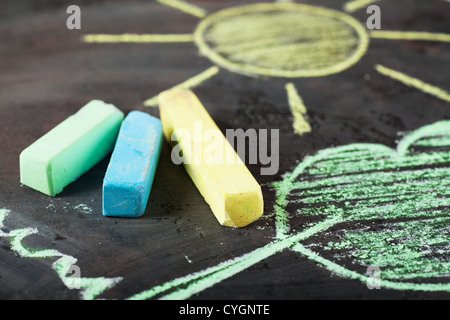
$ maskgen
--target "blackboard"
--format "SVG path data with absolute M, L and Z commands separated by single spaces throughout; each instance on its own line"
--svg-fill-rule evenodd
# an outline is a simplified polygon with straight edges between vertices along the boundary
M 6 299 L 155 299 L 446 299 L 450 298 L 448 198 L 449 130 L 445 120 L 450 118 L 449 25 L 450 2 L 440 0 L 358 1 L 305 0 L 268 3 L 258 9 L 264 12 L 301 12 L 303 18 L 324 13 L 324 22 L 355 23 L 351 47 L 344 53 L 343 64 L 325 59 L 310 72 L 285 72 L 256 71 L 245 67 L 227 52 L 224 61 L 210 56 L 193 36 L 201 21 L 206 21 L 212 14 L 243 5 L 247 9 L 229 15 L 254 14 L 259 1 L 149 1 L 95 1 L 5 0 L 0 3 L 0 218 L 0 297 Z M 160 111 L 148 100 L 179 84 L 190 85 L 220 129 L 279 129 L 279 170 L 273 175 L 260 175 L 261 163 L 247 165 L 263 189 L 264 216 L 244 228 L 221 227 L 183 168 L 172 163 L 169 144 L 164 145 L 145 215 L 134 219 L 102 217 L 101 185 L 109 159 L 106 158 L 55 197 L 46 196 L 20 184 L 18 156 L 23 149 L 94 98 L 114 104 L 125 113 L 138 109 L 158 117 Z M 122 34 L 184 35 L 177 39 L 163 36 L 160 41 L 88 41 L 87 35 Z M 381 30 L 367 30 L 367 7 L 373 3 L 381 9 Z M 81 8 L 81 29 L 68 29 L 69 4 Z M 361 172 L 378 171 L 373 190 L 362 182 Z M 352 173 L 354 189 L 343 187 L 351 183 L 332 178 Z M 368 192 L 359 199 L 344 193 L 359 190 Z M 203 32 L 211 32 L 217 20 L 210 19 Z M 204 77 L 194 85 L 186 81 L 199 75 Z M 377 195 L 391 198 L 369 203 Z M 323 186 L 327 195 L 312 192 Z M 415 160 L 398 159 L 411 153 Z M 319 48 L 312 62 L 321 60 Z M 229 18 L 217 14 L 222 22 Z M 398 173 L 408 169 L 408 176 Z M 422 152 L 430 157 L 416 156 Z

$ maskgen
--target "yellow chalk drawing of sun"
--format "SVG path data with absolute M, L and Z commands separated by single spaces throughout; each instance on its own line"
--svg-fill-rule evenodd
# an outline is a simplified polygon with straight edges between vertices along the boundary
M 262 3 L 257 4 L 225 9 L 212 14 L 201 21 L 194 33 L 194 40 L 202 53 L 218 65 L 238 73 L 253 75 L 262 75 L 291 78 L 324 76 L 344 70 L 359 60 L 366 51 L 368 44 L 368 36 L 364 27 L 356 20 L 350 16 L 337 11 L 295 3 Z
M 162 4 L 170 6 L 201 19 L 193 34 L 91 34 L 83 36 L 83 41 L 90 43 L 113 43 L 128 42 L 139 43 L 162 42 L 194 42 L 201 54 L 211 60 L 215 65 L 199 74 L 173 87 L 174 88 L 193 88 L 218 73 L 221 67 L 233 72 L 250 76 L 278 77 L 285 78 L 318 77 L 338 73 L 347 69 L 359 61 L 368 49 L 370 38 L 437 41 L 450 42 L 450 35 L 439 33 L 376 30 L 370 31 L 360 22 L 348 14 L 378 0 L 352 0 L 344 4 L 344 9 L 347 13 L 331 9 L 286 1 L 281 1 L 270 3 L 259 3 L 228 8 L 209 14 L 202 8 L 181 0 L 157 0 Z M 289 82 L 285 86 L 291 111 L 294 119 L 293 126 L 294 132 L 301 135 L 312 130 L 307 120 L 307 110 L 293 83 Z M 450 95 L 446 91 L 405 74 L 377 64 L 374 68 L 381 74 L 387 76 L 439 98 L 450 102 Z M 157 106 L 157 95 L 145 101 L 144 106 Z

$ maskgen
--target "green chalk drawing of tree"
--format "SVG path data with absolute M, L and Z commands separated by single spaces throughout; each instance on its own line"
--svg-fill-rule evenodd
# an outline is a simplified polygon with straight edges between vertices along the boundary
M 215 266 L 168 282 L 132 296 L 131 299 L 184 299 L 204 290 L 285 249 L 294 250 L 336 274 L 367 283 L 372 277 L 363 269 L 353 270 L 338 260 L 324 257 L 342 254 L 361 266 L 376 265 L 380 267 L 380 287 L 401 290 L 450 291 L 449 273 L 450 267 L 449 246 L 450 180 L 450 120 L 444 120 L 423 127 L 403 137 L 395 150 L 379 144 L 360 143 L 324 149 L 300 162 L 292 172 L 286 175 L 282 181 L 274 183 L 276 198 L 274 209 L 276 213 L 276 240 L 258 249 Z M 322 217 L 324 218 L 299 231 L 293 231 L 288 212 L 295 212 L 299 215 Z M 336 231 L 339 239 L 328 242 L 321 252 L 314 251 L 314 239 Z M 376 225 L 375 230 L 345 230 L 347 222 L 359 223 L 367 228 L 371 223 Z

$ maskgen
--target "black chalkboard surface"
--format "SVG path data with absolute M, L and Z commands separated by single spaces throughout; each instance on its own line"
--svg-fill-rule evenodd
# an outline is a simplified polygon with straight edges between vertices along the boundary
M 0 285 L 0 299 L 10 299 L 318 299 L 450 299 L 450 222 L 449 177 L 450 163 L 450 58 L 450 2 L 442 0 L 356 1 L 241 1 L 163 0 L 97 1 L 5 0 L 0 3 Z M 276 171 L 264 176 L 261 171 L 268 163 L 247 161 L 248 167 L 261 186 L 264 199 L 264 215 L 243 229 L 221 226 L 182 166 L 172 163 L 170 144 L 164 143 L 146 212 L 139 218 L 102 217 L 102 182 L 110 157 L 103 160 L 53 198 L 20 184 L 19 152 L 94 98 L 113 104 L 126 114 L 135 109 L 159 117 L 156 95 L 175 86 L 193 90 L 222 131 L 236 129 L 277 132 L 269 142 L 277 143 L 272 160 L 278 159 Z M 369 29 L 368 19 L 379 19 L 381 29 Z

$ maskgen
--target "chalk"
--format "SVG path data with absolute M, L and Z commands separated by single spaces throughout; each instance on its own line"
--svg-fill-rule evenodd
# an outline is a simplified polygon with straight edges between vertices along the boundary
M 59 124 L 20 153 L 20 180 L 22 184 L 50 196 L 54 196 L 59 193 L 68 185 L 77 179 L 101 160 L 112 151 L 124 115 L 119 109 L 112 105 L 99 100 L 92 100 L 77 112 Z
M 118 138 L 105 175 L 103 183 L 103 216 L 130 217 L 136 217 L 140 216 L 145 212 L 154 177 L 160 156 L 163 138 L 162 127 L 160 120 L 146 113 L 139 111 L 131 111 L 124 120 L 120 129 Z
M 209 204 L 213 213 L 221 225 L 232 227 L 242 227 L 247 225 L 260 217 L 263 212 L 263 198 L 260 186 L 215 123 L 193 92 L 189 90 L 170 90 L 160 94 L 159 99 L 160 114 L 165 138 L 172 144 L 177 143 L 175 147 L 180 149 L 184 160 L 190 159 L 195 161 L 184 161 L 184 167 L 206 202 Z M 215 161 L 207 161 L 207 154 L 212 151 L 215 155 Z M 214 138 L 201 140 L 207 136 Z

